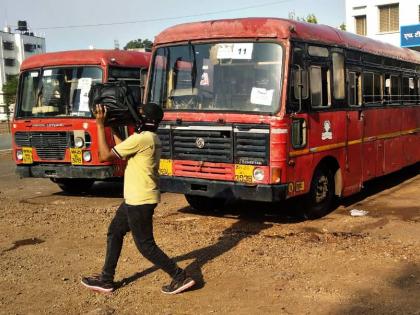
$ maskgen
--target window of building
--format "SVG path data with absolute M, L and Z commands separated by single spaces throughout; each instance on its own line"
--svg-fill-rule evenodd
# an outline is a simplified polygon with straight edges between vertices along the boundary
M 14 43 L 9 41 L 3 41 L 3 46 L 4 50 L 13 50 L 14 48 Z
M 15 59 L 11 58 L 5 58 L 4 61 L 5 66 L 11 66 L 11 67 L 15 66 Z
M 392 5 L 379 6 L 379 32 L 388 32 L 399 31 L 399 4 L 390 4 Z
M 367 28 L 366 15 L 362 15 L 360 16 L 355 16 L 355 24 L 356 34 L 364 36 L 368 35 L 367 34 Z
M 24 48 L 25 52 L 31 52 L 35 51 L 36 47 L 36 45 L 32 44 L 24 44 Z

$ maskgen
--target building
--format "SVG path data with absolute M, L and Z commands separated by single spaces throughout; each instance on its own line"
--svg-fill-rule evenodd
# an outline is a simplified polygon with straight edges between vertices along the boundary
M 420 51 L 420 0 L 346 0 L 346 25 L 348 31 L 392 44 L 396 46 L 407 47 Z
M 33 32 L 29 32 L 25 21 L 18 21 L 18 32 L 12 32 L 10 27 L 5 27 L 0 33 L 0 114 L 5 113 L 6 111 L 2 88 L 10 77 L 19 74 L 20 66 L 24 59 L 35 54 L 44 53 L 46 50 L 45 38 L 35 36 Z

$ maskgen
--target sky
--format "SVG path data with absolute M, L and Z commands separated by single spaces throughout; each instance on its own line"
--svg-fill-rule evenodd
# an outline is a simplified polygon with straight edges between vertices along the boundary
M 116 40 L 122 49 L 128 41 L 139 38 L 153 40 L 155 36 L 163 30 L 174 25 L 188 22 L 228 18 L 251 17 L 276 17 L 287 18 L 290 12 L 294 13 L 296 17 L 305 17 L 309 14 L 315 14 L 320 24 L 325 24 L 337 27 L 345 21 L 345 0 L 217 0 L 148 0 L 73 0 L 69 1 L 57 0 L 0 0 L 0 25 L 3 30 L 4 25 L 9 25 L 15 30 L 18 20 L 26 20 L 32 32 L 46 38 L 47 52 L 66 50 L 97 48 L 112 49 Z

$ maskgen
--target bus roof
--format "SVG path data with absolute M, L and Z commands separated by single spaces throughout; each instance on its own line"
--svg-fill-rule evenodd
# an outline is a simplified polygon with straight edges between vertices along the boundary
M 237 38 L 267 38 L 290 39 L 298 39 L 310 42 L 315 42 L 365 51 L 371 53 L 400 59 L 412 62 L 420 63 L 420 53 L 409 49 L 401 48 L 379 41 L 340 30 L 330 26 L 309 23 L 277 18 L 241 18 L 233 19 L 215 20 L 182 24 L 171 27 L 158 34 L 155 39 L 155 45 L 164 44 L 194 40 L 207 40 Z
M 21 71 L 33 68 L 58 66 L 75 65 L 104 65 L 111 64 L 116 66 L 137 67 L 148 67 L 149 65 L 151 54 L 148 52 L 142 52 L 118 50 L 75 50 L 71 51 L 65 51 L 40 54 L 32 56 L 24 60 L 21 66 Z M 115 61 L 111 60 L 115 57 Z

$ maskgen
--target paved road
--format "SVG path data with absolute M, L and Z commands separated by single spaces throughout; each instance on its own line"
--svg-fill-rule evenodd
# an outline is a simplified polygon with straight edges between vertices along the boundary
M 11 134 L 0 134 L 0 151 L 4 150 L 11 149 Z

